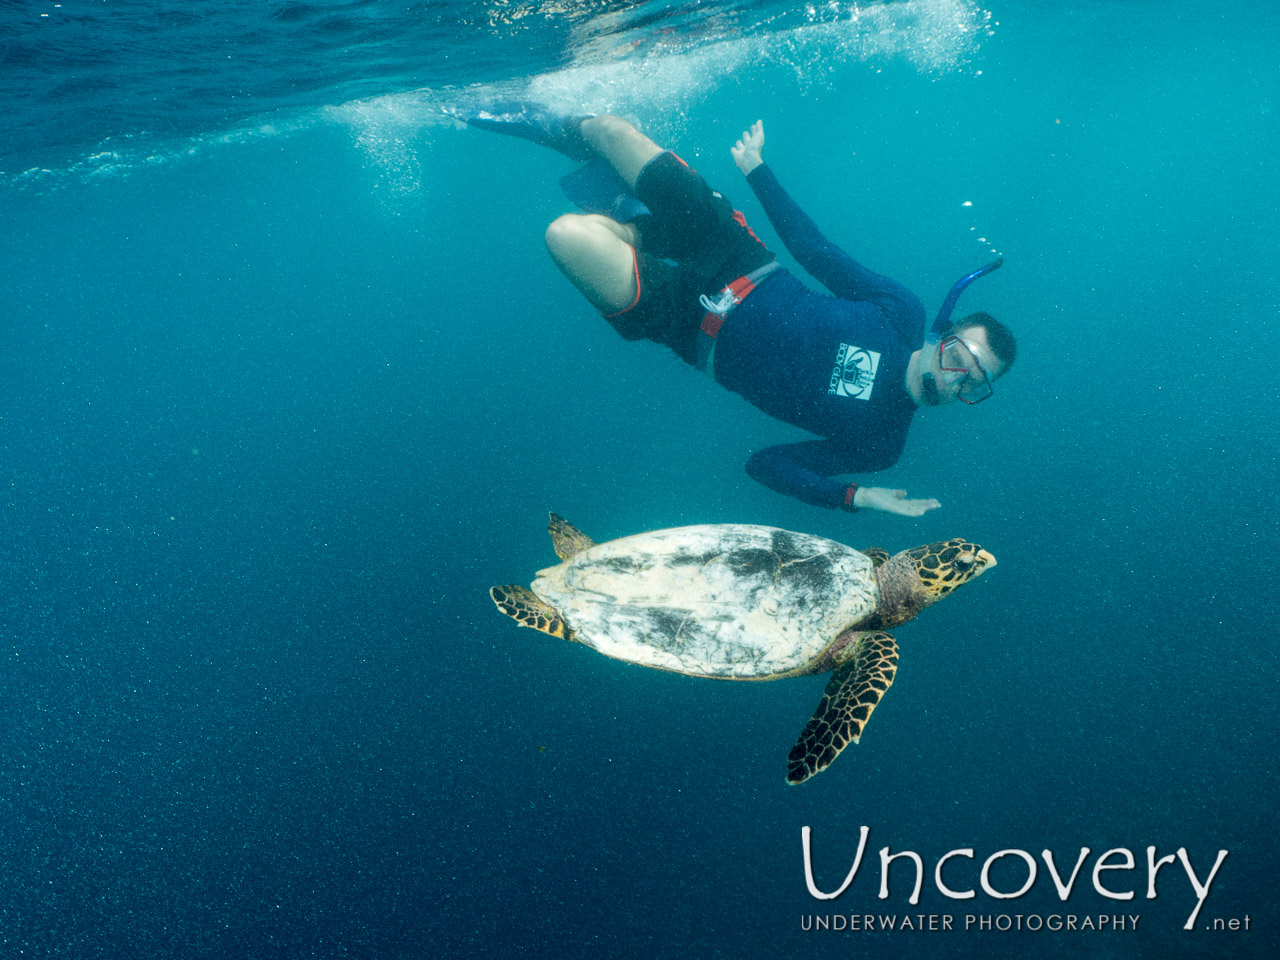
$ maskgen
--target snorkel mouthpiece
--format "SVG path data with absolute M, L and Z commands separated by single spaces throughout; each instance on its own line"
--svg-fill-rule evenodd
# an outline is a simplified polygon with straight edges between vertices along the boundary
M 922 356 L 927 362 L 931 348 L 935 348 L 941 342 L 942 334 L 948 327 L 957 302 L 960 296 L 972 282 L 1000 268 L 1003 264 L 1003 258 L 998 258 L 964 276 L 953 285 L 945 298 L 931 327 L 927 332 L 922 346 L 923 352 Z M 936 405 L 939 400 L 938 390 L 933 373 L 926 368 L 922 373 L 922 387 L 926 401 L 931 405 Z
M 935 406 L 940 404 L 940 398 L 934 376 L 931 372 L 926 371 L 921 375 L 922 383 L 922 391 L 925 401 L 928 405 Z

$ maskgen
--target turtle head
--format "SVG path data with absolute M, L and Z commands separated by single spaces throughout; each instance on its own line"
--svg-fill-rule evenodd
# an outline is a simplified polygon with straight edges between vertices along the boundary
M 880 603 L 877 612 L 884 626 L 895 625 L 914 618 L 924 607 L 936 602 L 997 564 L 996 557 L 979 545 L 960 538 L 954 538 L 917 547 L 897 554 L 877 570 L 881 589 Z

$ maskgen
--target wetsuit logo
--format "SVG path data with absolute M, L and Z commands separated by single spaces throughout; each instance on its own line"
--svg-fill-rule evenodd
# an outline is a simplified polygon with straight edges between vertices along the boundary
M 828 394 L 866 400 L 870 399 L 881 355 L 876 352 L 841 343 L 838 351 L 835 366 L 830 379 Z

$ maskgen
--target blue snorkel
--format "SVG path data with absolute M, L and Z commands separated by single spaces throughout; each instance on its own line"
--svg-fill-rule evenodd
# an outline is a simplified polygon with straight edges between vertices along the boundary
M 943 332 L 948 328 L 953 311 L 960 296 L 972 282 L 1000 268 L 1003 264 L 1003 257 L 997 259 L 969 273 L 954 284 L 945 298 L 931 327 L 926 334 L 922 349 L 922 357 L 927 362 L 930 349 L 936 348 L 941 341 Z M 929 403 L 936 403 L 938 394 L 934 376 L 927 368 L 921 372 L 922 386 Z

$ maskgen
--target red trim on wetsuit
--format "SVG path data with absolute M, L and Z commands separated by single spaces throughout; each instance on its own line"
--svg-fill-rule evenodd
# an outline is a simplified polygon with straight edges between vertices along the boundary
M 854 503 L 854 498 L 859 486 L 855 483 L 851 483 L 846 488 L 843 499 L 843 505 L 845 509 L 851 512 L 855 512 L 859 509 Z
M 641 283 L 637 256 L 634 247 L 631 248 L 632 255 L 634 276 L 636 285 L 636 295 L 632 303 L 628 306 L 616 312 L 606 314 L 602 312 L 602 318 L 609 319 L 627 313 L 636 307 L 640 301 L 641 293 Z
M 700 327 L 702 332 L 713 339 L 717 337 L 727 314 L 713 311 L 709 311 L 704 315 Z M 735 306 L 748 296 L 755 288 L 755 284 L 747 274 L 737 278 L 726 286 L 733 293 L 735 300 Z
M 751 237 L 763 246 L 766 244 L 757 236 L 747 222 L 745 216 L 742 212 L 735 209 L 732 214 L 734 219 L 740 226 L 746 230 Z

